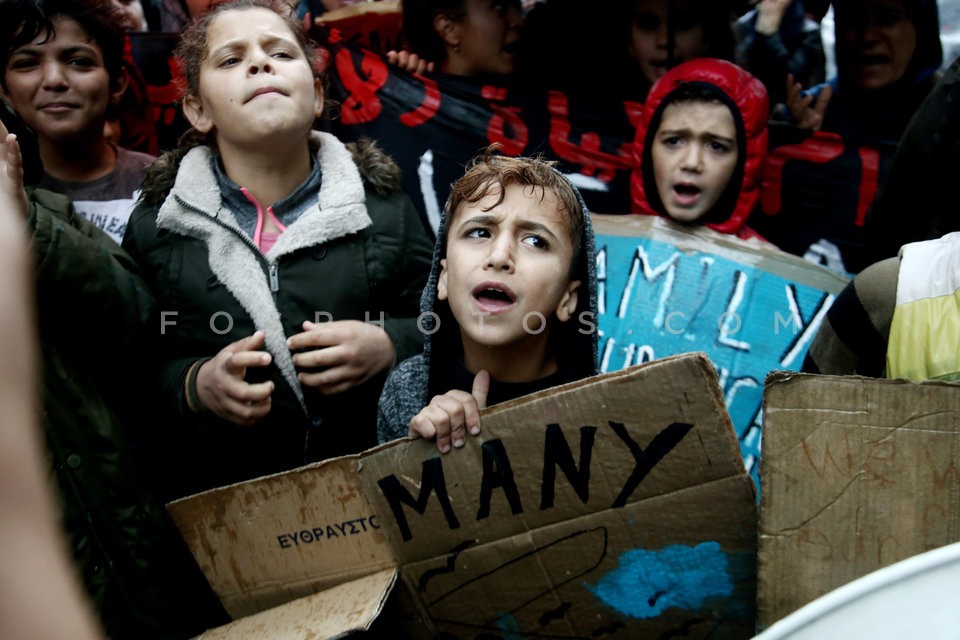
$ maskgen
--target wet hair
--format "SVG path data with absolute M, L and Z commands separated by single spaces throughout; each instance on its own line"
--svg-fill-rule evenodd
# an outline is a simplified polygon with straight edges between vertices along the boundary
M 569 276 L 569 281 L 580 280 L 581 287 L 574 316 L 582 320 L 582 313 L 595 311 L 596 300 L 591 290 L 595 285 L 596 272 L 591 262 L 595 257 L 593 236 L 585 217 L 590 214 L 574 186 L 556 168 L 557 162 L 538 157 L 513 157 L 500 154 L 500 144 L 494 143 L 486 148 L 483 154 L 472 160 L 463 176 L 453 183 L 445 211 L 446 216 L 437 254 L 445 258 L 449 232 L 458 208 L 465 203 L 476 203 L 486 196 L 495 194 L 499 196 L 494 206 L 503 200 L 505 187 L 514 184 L 527 188 L 542 189 L 541 200 L 549 189 L 559 202 L 560 214 L 567 218 L 574 250 Z M 447 300 L 436 299 L 433 308 L 436 324 L 428 318 L 428 324 L 434 331 L 431 341 L 431 364 L 428 379 L 428 395 L 432 397 L 450 390 L 457 354 L 463 354 L 463 346 L 458 322 Z M 586 339 L 580 323 L 566 322 L 550 330 L 548 351 L 556 357 L 560 372 L 570 381 L 592 375 L 597 372 L 595 345 Z
M 443 239 L 443 255 L 446 255 L 446 242 L 453 219 L 462 204 L 476 203 L 488 195 L 497 194 L 497 200 L 486 211 L 503 202 L 506 186 L 513 185 L 541 189 L 540 198 L 541 202 L 548 191 L 554 194 L 558 202 L 561 215 L 567 219 L 574 251 L 571 273 L 576 271 L 581 250 L 584 224 L 584 210 L 579 197 L 570 183 L 556 168 L 556 161 L 546 160 L 541 157 L 512 157 L 499 154 L 500 144 L 494 143 L 470 163 L 464 175 L 452 184 L 447 206 L 448 224 Z
M 445 15 L 455 22 L 463 20 L 466 15 L 466 0 L 402 0 L 402 15 L 401 32 L 407 46 L 415 53 L 427 60 L 438 63 L 446 58 L 446 50 L 444 40 L 434 29 L 434 18 L 438 15 Z
M 0 66 L 4 71 L 0 76 L 0 83 L 6 91 L 6 69 L 11 55 L 15 50 L 41 38 L 44 43 L 55 35 L 54 20 L 59 17 L 70 18 L 77 22 L 101 50 L 105 67 L 112 85 L 116 85 L 124 70 L 124 30 L 118 14 L 109 1 L 87 0 L 3 0 L 0 4 L 0 35 L 4 46 L 0 47 L 2 58 Z
M 200 73 L 201 65 L 208 55 L 208 34 L 210 26 L 216 17 L 228 11 L 261 8 L 273 11 L 282 19 L 293 35 L 298 45 L 317 77 L 321 78 L 316 59 L 316 43 L 312 42 L 300 21 L 289 10 L 289 5 L 281 0 L 234 0 L 214 6 L 201 16 L 193 20 L 182 32 L 179 44 L 173 53 L 183 63 L 185 83 L 181 90 L 182 95 L 199 95 Z
M 731 114 L 736 129 L 737 161 L 734 171 L 717 202 L 700 218 L 690 223 L 698 225 L 723 223 L 734 213 L 742 184 L 746 161 L 746 134 L 742 116 L 736 105 L 728 95 L 718 87 L 706 82 L 684 82 L 677 86 L 660 104 L 652 117 L 647 132 L 641 164 L 648 202 L 653 210 L 669 217 L 658 190 L 653 170 L 652 151 L 666 108 L 671 105 L 696 103 L 719 104 L 725 106 Z

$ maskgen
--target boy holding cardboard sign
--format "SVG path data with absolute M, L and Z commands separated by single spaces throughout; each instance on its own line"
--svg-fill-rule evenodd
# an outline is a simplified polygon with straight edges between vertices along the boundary
M 589 213 L 577 189 L 548 160 L 502 156 L 494 144 L 454 183 L 438 235 L 431 274 L 421 300 L 420 326 L 425 336 L 424 352 L 401 363 L 389 376 L 379 402 L 378 435 L 381 443 L 408 435 L 434 439 L 441 453 L 463 445 L 467 433 L 475 436 L 480 431 L 479 409 L 597 373 L 597 292 L 594 239 Z

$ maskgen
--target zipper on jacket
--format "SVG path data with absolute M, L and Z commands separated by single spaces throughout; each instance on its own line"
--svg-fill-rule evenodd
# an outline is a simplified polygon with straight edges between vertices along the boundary
M 277 264 L 274 263 L 269 265 L 269 284 L 271 292 L 276 293 L 279 291 L 279 287 L 278 268 Z
M 215 214 L 211 215 L 210 213 L 195 206 L 187 202 L 178 195 L 174 197 L 178 203 L 185 208 L 192 211 L 209 220 L 238 237 L 251 248 L 254 249 L 256 255 L 260 256 L 263 261 L 262 254 L 258 247 L 249 236 L 235 228 L 225 223 Z
M 253 252 L 261 264 L 267 263 L 268 267 L 268 277 L 270 290 L 274 295 L 274 302 L 277 298 L 276 294 L 279 292 L 278 264 L 274 263 L 268 263 L 258 247 L 250 237 L 231 226 L 226 224 L 217 215 L 211 215 L 207 212 L 185 201 L 178 195 L 174 197 L 181 206 L 194 212 L 201 216 L 213 221 L 214 223 L 238 237 L 243 242 L 253 249 Z

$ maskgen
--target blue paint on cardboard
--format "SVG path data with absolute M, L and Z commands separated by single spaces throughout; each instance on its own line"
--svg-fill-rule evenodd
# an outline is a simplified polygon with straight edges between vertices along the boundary
M 525 638 L 520 632 L 519 625 L 513 614 L 508 612 L 499 612 L 496 624 L 502 636 L 503 640 L 525 640 Z
M 727 407 L 738 436 L 745 464 L 759 489 L 758 469 L 763 381 L 771 370 L 798 370 L 825 312 L 844 283 L 838 275 L 831 292 L 766 271 L 755 259 L 734 260 L 730 255 L 703 251 L 685 251 L 658 239 L 597 234 L 600 310 L 598 325 L 601 341 L 601 371 L 608 372 L 678 353 L 703 350 L 717 367 Z M 823 270 L 811 264 L 810 271 Z
M 597 598 L 623 615 L 637 619 L 655 618 L 671 607 L 697 611 L 707 599 L 729 596 L 733 592 L 734 586 L 728 573 L 728 558 L 718 542 L 704 542 L 692 547 L 684 545 L 669 545 L 658 551 L 637 549 L 628 551 L 620 556 L 618 567 L 602 577 L 596 585 L 585 585 Z

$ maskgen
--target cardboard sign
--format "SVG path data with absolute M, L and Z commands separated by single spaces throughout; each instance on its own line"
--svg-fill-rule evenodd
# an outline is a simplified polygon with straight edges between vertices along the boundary
M 936 382 L 915 382 L 806 374 L 775 373 L 767 380 L 764 398 L 764 442 L 761 463 L 761 499 L 758 612 L 761 629 L 820 596 L 880 568 L 960 539 L 960 504 L 956 498 L 960 479 L 960 384 Z
M 610 371 L 674 354 L 692 351 L 704 351 L 719 370 L 726 406 L 735 427 L 747 468 L 756 477 L 760 445 L 763 380 L 772 370 L 798 370 L 827 309 L 848 280 L 845 276 L 758 242 L 743 240 L 702 227 L 683 227 L 659 216 L 593 216 L 597 236 L 601 348 L 601 370 Z
M 169 510 L 212 585 L 235 617 L 271 609 L 261 620 L 289 620 L 283 609 L 316 610 L 301 601 L 275 606 L 302 595 L 378 575 L 365 585 L 349 587 L 351 621 L 382 607 L 382 586 L 392 580 L 391 568 L 399 568 L 400 579 L 390 599 L 400 605 L 406 637 L 420 633 L 447 638 L 513 638 L 654 637 L 681 634 L 689 638 L 740 638 L 752 636 L 755 627 L 756 495 L 744 468 L 712 363 L 702 354 L 685 354 L 565 385 L 483 410 L 483 434 L 443 457 L 430 442 L 405 439 L 353 456 L 218 489 L 170 503 Z M 241 618 L 209 638 L 235 638 L 252 623 Z M 318 628 L 311 637 L 337 637 Z
M 356 474 L 356 458 L 344 457 L 253 481 L 205 492 L 173 502 L 167 507 L 210 584 L 231 616 L 237 618 L 268 609 L 282 603 L 396 566 L 396 559 L 383 533 L 380 521 L 363 492 Z
M 752 640 L 821 640 L 828 638 L 883 640 L 902 640 L 906 636 L 928 640 L 955 640 L 960 626 L 960 609 L 957 605 L 956 586 L 960 580 L 960 543 L 952 543 L 884 567 L 846 584 L 809 603 L 770 626 Z
M 245 640 L 307 640 L 342 637 L 346 633 L 366 631 L 380 613 L 386 598 L 393 586 L 396 574 L 395 569 L 388 569 L 341 584 L 324 591 L 295 600 L 287 604 L 242 618 L 234 623 L 210 630 L 200 635 L 196 640 L 225 640 L 241 638 Z

